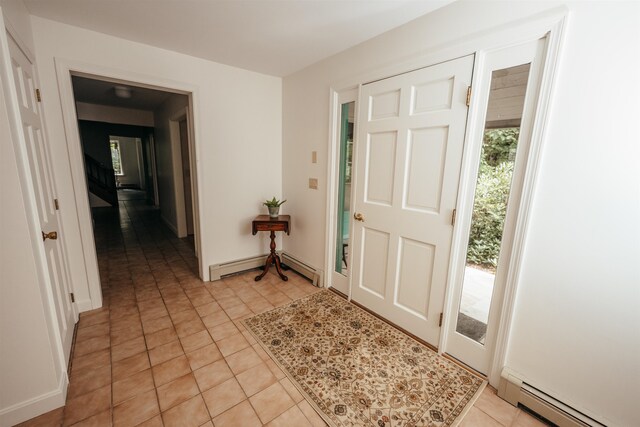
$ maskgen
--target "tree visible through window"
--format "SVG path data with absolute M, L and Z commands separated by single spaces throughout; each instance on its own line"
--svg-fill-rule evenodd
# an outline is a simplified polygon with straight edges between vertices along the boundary
M 112 163 L 115 175 L 123 175 L 120 148 L 118 140 L 110 140 L 110 148 Z

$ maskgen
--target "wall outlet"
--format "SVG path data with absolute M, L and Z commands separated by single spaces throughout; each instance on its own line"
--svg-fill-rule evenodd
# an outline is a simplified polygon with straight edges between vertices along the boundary
M 312 189 L 318 189 L 318 179 L 316 178 L 309 178 L 309 188 Z
M 312 157 L 311 155 L 312 161 L 313 164 L 317 163 L 317 151 L 312 151 Z

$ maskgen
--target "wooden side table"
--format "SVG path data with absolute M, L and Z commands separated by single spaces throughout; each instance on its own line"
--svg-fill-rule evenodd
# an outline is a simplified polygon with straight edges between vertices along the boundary
M 270 253 L 267 258 L 263 273 L 255 277 L 255 281 L 261 280 L 268 272 L 272 264 L 274 264 L 279 275 L 283 281 L 287 281 L 288 277 L 282 273 L 280 257 L 276 254 L 275 231 L 282 231 L 288 234 L 290 233 L 290 215 L 281 215 L 276 218 L 272 218 L 268 215 L 259 215 L 252 221 L 252 235 L 256 235 L 258 231 L 270 231 L 270 237 L 271 241 L 270 246 Z

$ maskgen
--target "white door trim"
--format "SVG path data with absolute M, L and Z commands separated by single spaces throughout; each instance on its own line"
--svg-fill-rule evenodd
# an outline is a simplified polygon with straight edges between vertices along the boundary
M 355 117 L 357 117 L 358 103 L 358 88 L 344 89 L 338 92 L 330 88 L 330 104 L 329 137 L 327 159 L 327 201 L 325 246 L 326 250 L 325 259 L 325 280 L 324 287 L 328 287 L 332 284 L 332 277 L 334 273 L 334 264 L 337 238 L 336 231 L 336 211 L 338 204 L 338 195 L 340 156 L 340 128 L 341 108 L 342 104 L 350 102 L 355 102 Z M 351 299 L 351 269 L 348 269 L 347 278 L 347 286 L 346 293 L 343 289 L 335 288 L 344 293 Z M 357 119 L 354 123 L 354 140 L 355 138 L 355 127 L 357 127 Z M 352 184 L 352 193 L 354 188 Z
M 56 57 L 54 60 L 61 107 L 66 138 L 66 143 L 69 159 L 81 241 L 91 302 L 91 307 L 85 307 L 84 310 L 102 307 L 102 295 L 92 223 L 90 208 L 87 195 L 88 190 L 86 182 L 82 149 L 77 122 L 77 118 L 71 76 L 76 75 L 118 82 L 134 82 L 139 86 L 173 92 L 190 96 L 191 108 L 194 122 L 199 120 L 198 99 L 198 88 L 190 84 L 156 77 L 79 61 Z M 203 263 L 205 257 L 201 246 L 198 251 L 202 256 L 198 257 L 200 277 L 207 281 L 209 276 L 208 269 Z M 199 157 L 199 146 L 195 144 L 194 154 L 197 161 Z M 197 130 L 194 140 L 198 140 Z M 196 174 L 200 171 L 196 168 Z
M 561 47 L 566 26 L 567 16 L 563 15 L 551 24 L 545 33 L 547 40 L 545 49 L 541 56 L 543 64 L 537 96 L 537 103 L 530 113 L 530 124 L 531 134 L 519 205 L 515 207 L 518 211 L 513 237 L 503 294 L 493 296 L 503 302 L 499 313 L 495 344 L 488 374 L 490 383 L 497 387 L 507 355 L 510 330 L 515 308 L 516 293 L 523 261 L 522 256 L 526 239 L 530 214 L 544 140 L 544 136 L 548 121 Z M 481 105 L 483 98 L 472 96 L 467 132 L 467 148 L 474 142 L 468 141 L 484 129 L 484 112 L 486 105 Z M 454 309 L 457 305 L 455 298 L 458 294 L 452 286 L 457 279 L 456 262 L 450 264 L 449 278 L 445 306 L 444 331 L 450 330 L 455 320 Z M 463 163 L 460 195 L 469 194 L 469 186 L 474 186 L 477 157 L 467 151 Z M 450 258 L 457 261 L 460 257 L 461 246 L 465 247 L 468 238 L 460 221 L 454 229 L 454 244 Z M 487 52 L 495 48 L 479 51 L 473 79 L 474 83 L 482 80 L 483 62 Z M 518 43 L 509 43 L 500 47 L 504 48 L 535 41 L 540 39 L 536 33 L 531 33 L 529 39 Z M 457 209 L 463 213 L 470 203 L 467 197 L 459 197 Z M 441 351 L 447 351 L 447 333 L 441 335 L 440 346 Z

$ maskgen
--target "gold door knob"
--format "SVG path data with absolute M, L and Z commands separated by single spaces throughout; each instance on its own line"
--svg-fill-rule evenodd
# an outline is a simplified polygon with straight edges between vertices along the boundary
M 354 213 L 354 219 L 361 222 L 364 222 L 364 218 L 362 214 L 360 213 Z
M 45 239 L 57 240 L 58 236 L 56 231 L 53 231 L 48 233 L 42 232 L 43 241 L 47 240 Z

